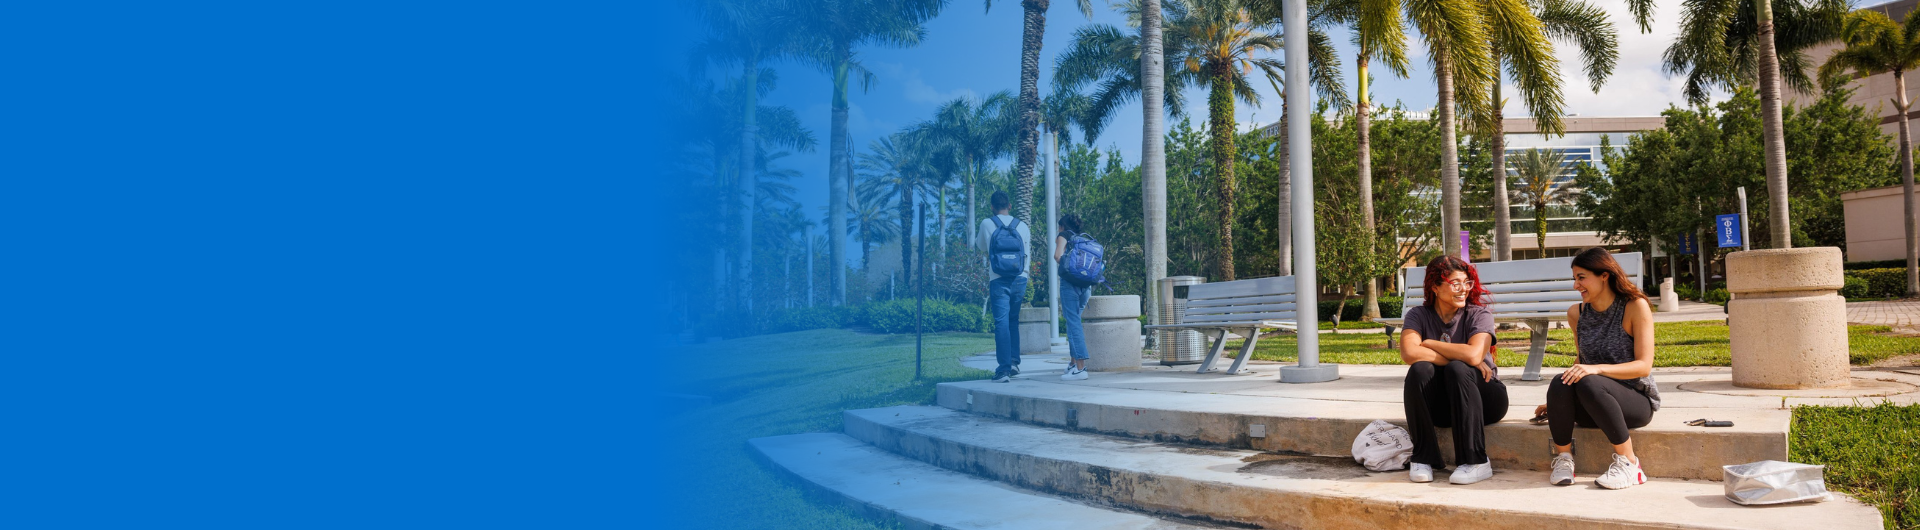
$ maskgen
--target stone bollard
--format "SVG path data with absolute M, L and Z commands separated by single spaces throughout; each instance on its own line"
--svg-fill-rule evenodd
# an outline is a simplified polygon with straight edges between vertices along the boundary
M 1142 362 L 1140 297 L 1136 295 L 1117 295 L 1113 296 L 1093 296 L 1082 314 L 1082 326 L 1089 357 L 1085 367 L 1090 371 L 1125 371 L 1138 370 Z
M 1837 388 L 1850 386 L 1849 348 L 1844 299 L 1836 291 L 1844 285 L 1841 250 L 1833 247 L 1754 250 L 1727 254 L 1726 265 L 1729 292 L 1740 295 L 1727 305 L 1734 386 L 1775 389 Z
M 1660 284 L 1660 295 L 1658 307 L 1658 312 L 1673 312 L 1679 310 L 1679 300 L 1674 289 L 1673 278 L 1665 278 Z
M 1021 308 L 1019 314 L 1019 327 L 1020 353 L 1024 355 L 1029 354 L 1041 354 L 1048 353 L 1051 348 L 1051 339 L 1054 335 L 1050 329 L 1049 308 L 1042 307 Z

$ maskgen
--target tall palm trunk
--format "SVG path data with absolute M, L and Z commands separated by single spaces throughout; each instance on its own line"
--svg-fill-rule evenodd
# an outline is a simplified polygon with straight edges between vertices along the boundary
M 947 219 L 947 190 L 945 185 L 943 184 L 939 193 L 939 204 L 938 208 L 939 218 L 936 223 L 939 246 L 939 257 L 931 264 L 934 273 L 938 274 L 939 264 L 944 262 L 947 255 L 948 224 Z
M 1455 122 L 1453 66 L 1446 50 L 1442 48 L 1430 51 L 1436 56 L 1438 95 L 1437 111 L 1440 119 L 1442 150 L 1441 185 L 1442 189 L 1442 244 L 1446 255 L 1460 256 L 1465 252 L 1459 239 L 1461 223 L 1460 214 L 1460 184 L 1457 139 Z
M 1357 137 L 1356 161 L 1358 177 L 1359 204 L 1369 252 L 1377 251 L 1378 247 L 1374 239 L 1378 237 L 1375 226 L 1370 157 L 1370 130 L 1368 80 L 1368 58 L 1364 53 L 1357 56 L 1358 86 L 1355 109 L 1355 122 Z M 1378 279 L 1370 276 L 1365 280 L 1361 321 L 1372 321 L 1380 316 L 1378 302 Z
M 1546 248 L 1547 228 L 1547 212 L 1545 209 L 1548 205 L 1543 201 L 1533 203 L 1535 223 L 1536 221 L 1535 229 L 1537 240 L 1537 248 L 1541 250 L 1541 257 L 1545 257 L 1544 249 Z
M 847 136 L 848 108 L 847 88 L 850 52 L 842 50 L 834 69 L 831 117 L 828 217 L 828 305 L 838 306 L 845 304 L 846 270 L 845 263 L 846 205 L 849 194 L 848 182 L 851 177 L 850 143 Z
M 1024 10 L 1019 103 L 1019 142 L 1016 165 L 1017 177 L 1017 195 L 1013 205 L 1012 214 L 1021 221 L 1031 225 L 1035 165 L 1037 156 L 1040 103 L 1037 85 L 1039 70 L 1039 54 L 1044 34 L 1045 14 L 1051 0 L 1022 0 Z
M 735 278 L 737 293 L 736 298 L 742 310 L 752 311 L 752 287 L 753 221 L 756 187 L 755 157 L 757 153 L 756 111 L 757 107 L 757 61 L 750 59 L 745 62 L 743 91 L 745 96 L 738 179 L 740 206 L 739 215 L 741 226 L 739 237 L 740 250 Z
M 1164 56 L 1161 31 L 1161 9 L 1159 0 L 1144 0 L 1141 17 L 1142 49 L 1141 65 L 1143 121 L 1143 142 L 1141 162 L 1145 268 L 1148 298 L 1146 309 L 1149 323 L 1159 323 L 1158 281 L 1166 276 L 1166 195 L 1164 133 Z
M 977 206 L 975 188 L 975 181 L 978 177 L 973 158 L 970 154 L 967 158 L 967 217 L 966 225 L 961 228 L 967 235 L 963 235 L 963 239 L 970 240 L 970 236 L 977 226 L 976 211 Z
M 1233 224 L 1235 219 L 1235 174 L 1234 161 L 1235 143 L 1232 65 L 1224 60 L 1212 65 L 1209 100 L 1209 127 L 1211 134 L 1211 148 L 1217 188 L 1219 229 L 1219 269 L 1223 281 L 1235 280 Z
M 1760 65 L 1759 84 L 1764 132 L 1765 167 L 1769 197 L 1771 247 L 1783 249 L 1792 247 L 1790 215 L 1788 200 L 1788 182 L 1780 97 L 1780 70 L 1775 41 L 1775 31 L 1770 0 L 1755 0 Z
M 1904 213 L 1903 224 L 1905 230 L 1907 281 L 1906 297 L 1920 296 L 1920 220 L 1916 220 L 1916 209 L 1914 193 L 1914 162 L 1912 157 L 1913 149 L 1908 113 L 1912 105 L 1907 99 L 1906 85 L 1903 71 L 1895 69 L 1893 73 L 1896 87 L 1896 97 L 1895 104 L 1900 113 L 1899 128 L 1900 159 L 1902 180 Z
M 1277 254 L 1278 276 L 1293 276 L 1292 263 L 1292 252 L 1293 240 L 1292 236 L 1293 214 L 1291 203 L 1291 166 L 1290 135 L 1286 113 L 1286 99 L 1282 93 L 1282 115 L 1279 123 L 1280 131 L 1278 153 L 1280 162 L 1276 180 L 1277 188 L 1277 217 L 1276 228 L 1278 244 L 1276 250 Z
M 1503 116 L 1499 82 L 1497 78 L 1492 85 L 1492 116 L 1488 121 L 1486 134 L 1491 154 L 1491 175 L 1494 179 L 1493 202 L 1495 230 L 1491 261 L 1507 261 L 1512 259 L 1511 238 L 1511 223 L 1507 176 L 1506 171 Z M 1496 49 L 1494 63 L 1498 65 L 1498 54 Z M 1544 243 L 1539 248 L 1544 258 Z M 1543 117 L 1535 116 L 1536 121 Z
M 913 246 L 913 218 L 914 208 L 912 188 L 912 184 L 903 178 L 901 185 L 900 208 L 901 240 L 901 273 L 906 276 L 906 280 L 911 281 Z

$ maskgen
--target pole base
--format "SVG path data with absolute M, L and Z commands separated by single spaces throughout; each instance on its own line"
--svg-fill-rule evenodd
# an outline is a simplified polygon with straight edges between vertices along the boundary
M 1280 383 L 1316 383 L 1333 381 L 1339 379 L 1337 364 L 1320 364 L 1312 367 L 1294 366 L 1284 366 L 1280 368 Z

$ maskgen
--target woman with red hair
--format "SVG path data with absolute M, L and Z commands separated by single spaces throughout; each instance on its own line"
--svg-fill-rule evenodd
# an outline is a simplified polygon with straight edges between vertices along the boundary
M 1490 478 L 1493 472 L 1486 451 L 1484 426 L 1501 421 L 1508 409 L 1508 392 L 1498 378 L 1493 350 L 1495 322 L 1486 305 L 1489 292 L 1481 286 L 1474 266 L 1457 257 L 1441 255 L 1427 264 L 1422 305 L 1406 311 L 1401 346 L 1402 361 L 1410 365 L 1404 388 L 1404 407 L 1414 446 L 1408 477 L 1415 482 L 1432 482 L 1434 469 L 1445 469 L 1435 429 L 1451 428 L 1456 468 L 1448 481 L 1454 484 L 1471 484 Z

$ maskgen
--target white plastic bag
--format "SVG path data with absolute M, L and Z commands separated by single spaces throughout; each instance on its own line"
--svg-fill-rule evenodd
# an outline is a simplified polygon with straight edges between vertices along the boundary
M 1741 505 L 1765 505 L 1804 501 L 1824 502 L 1832 498 L 1824 487 L 1823 473 L 1825 466 L 1766 460 L 1747 464 L 1723 466 L 1725 495 L 1730 500 Z
M 1413 449 L 1410 433 L 1404 429 L 1383 420 L 1375 420 L 1366 427 L 1354 441 L 1352 451 L 1356 461 L 1372 471 L 1391 471 L 1404 469 L 1411 457 Z

